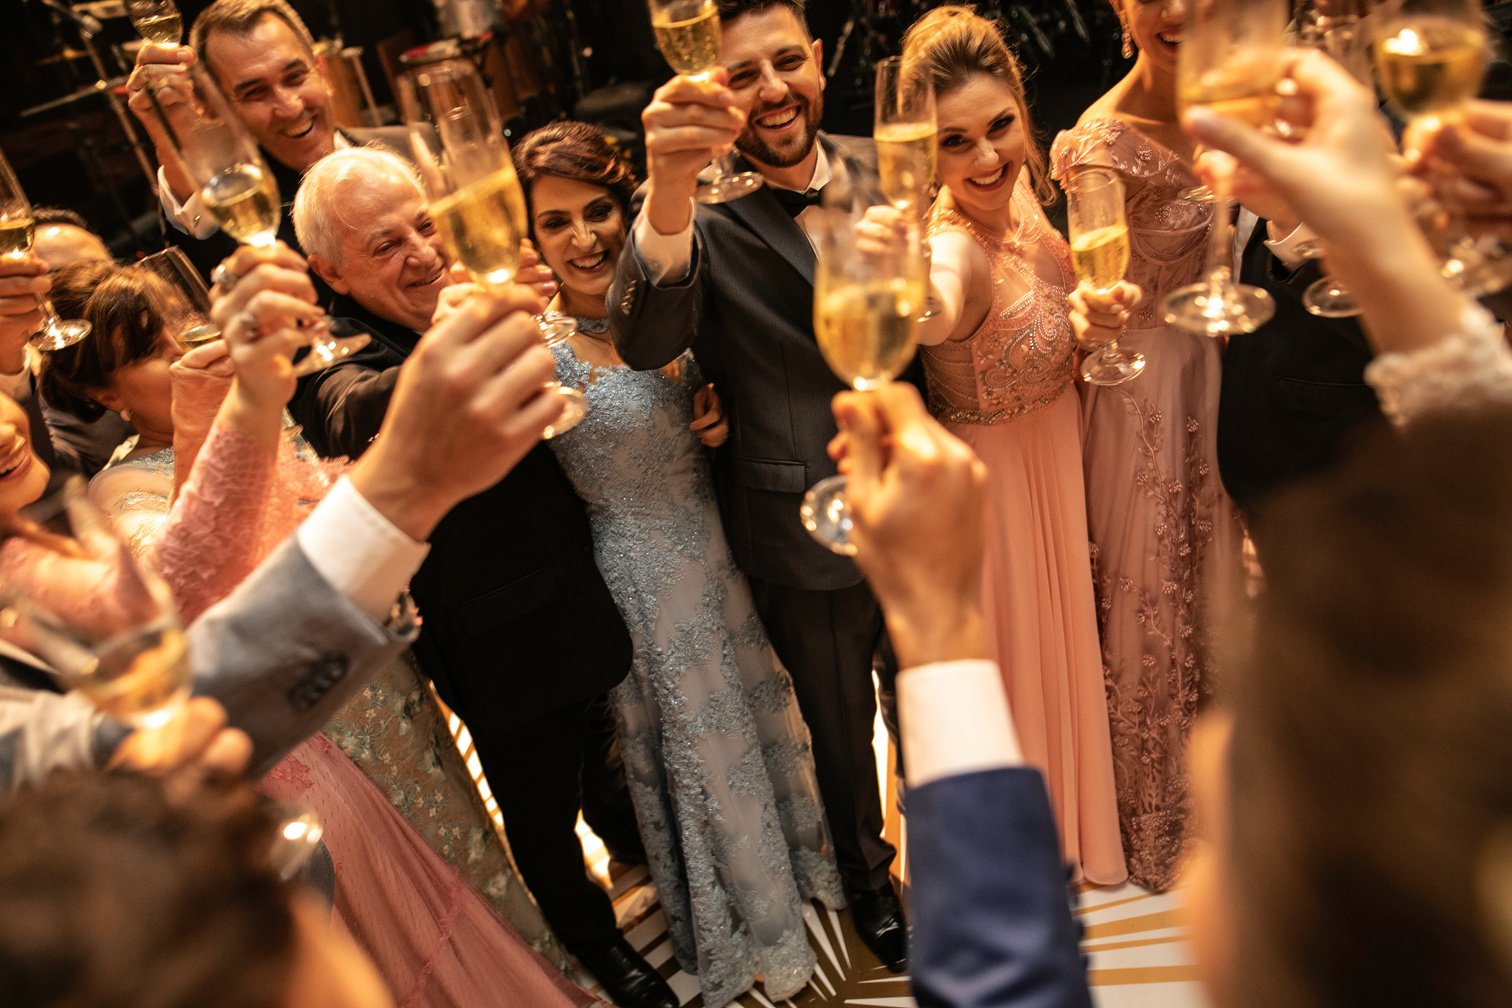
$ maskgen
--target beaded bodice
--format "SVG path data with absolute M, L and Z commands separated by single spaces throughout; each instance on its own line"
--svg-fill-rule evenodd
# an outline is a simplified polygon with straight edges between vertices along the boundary
M 1212 205 L 1181 198 L 1182 192 L 1200 185 L 1190 166 L 1174 153 L 1124 121 L 1109 118 L 1091 120 L 1058 135 L 1051 148 L 1051 175 L 1062 181 L 1080 166 L 1112 167 L 1124 177 L 1129 194 L 1125 202 L 1131 249 L 1127 279 L 1143 288 L 1143 298 L 1129 322 L 1129 332 L 1164 328 L 1162 301 L 1169 293 L 1200 278 L 1204 262 Z
M 968 339 L 922 348 L 921 354 L 928 382 L 931 410 L 942 420 L 978 424 L 1003 423 L 1050 405 L 1072 385 L 1074 338 L 1068 319 L 1066 297 L 1075 282 L 1067 245 L 1045 218 L 1025 177 L 1020 178 L 1013 197 L 1021 222 L 1018 232 L 1001 240 L 984 233 L 959 212 L 937 205 L 930 222 L 931 235 L 950 228 L 966 232 L 982 247 L 991 267 L 992 301 L 985 321 Z

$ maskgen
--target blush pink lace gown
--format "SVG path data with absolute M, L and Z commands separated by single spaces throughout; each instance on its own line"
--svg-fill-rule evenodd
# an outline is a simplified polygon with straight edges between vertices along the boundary
M 600 1003 L 553 968 L 421 837 L 390 800 L 405 797 L 391 780 L 387 796 L 325 735 L 315 735 L 298 746 L 262 781 L 262 790 L 275 799 L 308 803 L 321 818 L 336 877 L 334 920 L 370 954 L 400 1006 L 580 1006 Z M 295 458 L 292 445 L 285 441 L 278 464 L 243 434 L 215 427 L 196 458 L 191 475 L 169 508 L 173 482 L 173 449 L 142 456 L 101 471 L 89 491 L 140 553 L 157 567 L 173 589 L 187 623 L 226 594 L 299 523 L 322 495 L 339 466 Z M 446 785 L 437 767 L 432 793 L 412 810 L 453 819 L 440 833 L 460 833 L 471 810 Z M 387 680 L 369 685 L 389 702 L 411 702 Z M 337 721 L 351 720 L 364 701 L 361 694 L 338 715 Z M 392 758 L 423 763 L 437 757 L 391 753 Z M 404 768 L 408 777 L 426 779 L 424 765 Z M 475 848 L 471 858 L 482 861 L 485 851 Z
M 967 340 L 921 348 L 932 411 L 979 455 L 988 468 L 988 507 L 983 582 L 990 631 L 1026 759 L 1045 773 L 1067 858 L 1087 882 L 1116 885 L 1127 877 L 1118 826 L 1105 699 L 1089 560 L 1077 397 L 1072 390 L 1074 341 L 1064 299 L 1074 281 L 1067 246 L 1048 224 L 1025 178 L 1020 179 L 1013 198 L 1022 223 L 1019 234 L 1001 242 L 980 232 L 958 212 L 937 207 L 930 231 L 962 230 L 980 244 L 992 267 L 994 299 L 984 324 Z
M 1191 836 L 1186 747 L 1193 718 L 1212 678 L 1211 607 L 1222 604 L 1238 583 L 1242 536 L 1236 510 L 1221 486 L 1216 459 L 1216 427 L 1222 342 L 1165 325 L 1161 303 L 1168 293 L 1200 277 L 1212 208 L 1177 198 L 1178 191 L 1198 184 L 1189 167 L 1173 153 L 1120 120 L 1092 120 L 1058 136 L 1051 150 L 1052 173 L 1061 180 L 1080 165 L 1117 168 L 1131 192 L 1126 205 L 1132 249 L 1128 278 L 1145 292 L 1120 346 L 1144 354 L 1147 364 L 1140 378 L 1112 388 L 1083 385 L 1084 465 L 1120 815 L 1131 880 L 1155 891 L 1168 890 Z

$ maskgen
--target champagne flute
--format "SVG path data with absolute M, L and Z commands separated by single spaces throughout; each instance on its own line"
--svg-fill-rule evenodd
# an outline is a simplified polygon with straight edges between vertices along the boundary
M 30 252 L 34 237 L 33 211 L 24 191 L 4 155 L 0 151 L 0 256 L 18 260 Z M 49 299 L 38 296 L 38 303 L 44 316 L 41 327 L 28 341 L 37 350 L 58 350 L 78 342 L 91 333 L 91 324 L 82 320 L 63 320 L 58 317 Z
M 148 42 L 171 45 L 180 45 L 182 40 L 182 18 L 173 0 L 127 0 L 126 7 L 131 23 L 141 37 Z
M 156 285 L 163 297 L 164 314 L 176 340 L 187 349 L 220 337 L 220 330 L 210 319 L 210 297 L 204 280 L 180 247 L 170 246 L 129 265 L 128 269 L 148 274 L 156 278 Z
M 666 61 L 677 73 L 706 81 L 718 66 L 718 56 L 721 39 L 721 26 L 715 0 L 648 0 L 651 20 L 657 46 Z M 749 195 L 764 184 L 761 174 L 751 171 L 734 173 L 732 153 L 716 157 L 711 163 L 714 177 L 702 182 L 696 196 L 698 203 L 718 204 Z
M 496 289 L 512 283 L 519 268 L 521 244 L 529 230 L 525 202 L 493 103 L 472 62 L 454 59 L 421 65 L 399 78 L 399 97 L 432 216 L 451 260 L 462 264 L 477 284 Z M 546 389 L 562 398 L 563 413 L 543 434 L 547 439 L 574 427 L 588 411 L 583 391 L 552 381 Z M 576 329 L 569 319 L 536 319 L 543 341 L 549 345 L 567 337 Z
M 1130 248 L 1123 184 L 1115 170 L 1095 167 L 1079 169 L 1067 183 L 1068 223 L 1073 264 L 1078 277 L 1089 283 L 1101 294 L 1114 289 L 1124 277 L 1129 262 Z M 1145 357 L 1139 353 L 1126 354 L 1120 351 L 1114 338 L 1083 359 L 1080 374 L 1087 383 L 1102 386 L 1118 385 L 1137 377 L 1145 367 Z
M 890 198 L 868 180 L 854 177 L 828 185 L 812 232 L 818 252 L 814 291 L 814 325 L 819 351 L 833 372 L 857 392 L 875 389 L 898 377 L 915 351 L 915 329 L 929 287 L 922 229 L 917 220 L 906 216 L 890 247 L 865 246 L 856 229 L 868 205 L 890 204 Z M 845 492 L 846 476 L 838 475 L 821 480 L 806 492 L 798 513 L 804 528 L 820 543 L 839 555 L 855 555 L 857 546 L 850 540 L 851 517 Z
M 1479 0 L 1387 0 L 1376 13 L 1375 58 L 1379 85 L 1388 102 L 1411 126 L 1432 128 L 1438 123 L 1457 119 L 1463 106 L 1478 92 L 1486 71 L 1488 40 L 1484 14 Z M 1471 294 L 1491 293 L 1504 285 L 1496 276 L 1495 262 L 1464 233 L 1457 206 L 1447 206 L 1449 247 L 1442 274 Z
M 201 200 L 222 231 L 240 243 L 266 249 L 276 242 L 283 210 L 275 178 L 260 153 L 259 148 L 204 65 L 197 62 L 188 67 L 186 81 L 146 90 L 152 109 L 169 141 L 170 155 L 178 160 L 185 174 L 197 186 Z M 366 346 L 370 339 L 366 333 L 337 338 L 330 335 L 328 324 L 323 320 L 312 327 L 314 335 L 308 354 L 294 365 L 294 374 L 304 376 L 322 369 Z M 192 114 L 176 114 L 169 109 L 183 101 Z
M 1259 128 L 1271 125 L 1280 104 L 1276 88 L 1281 72 L 1288 11 L 1284 0 L 1207 0 L 1190 4 L 1178 56 L 1177 89 L 1180 109 L 1200 106 Z M 1226 189 L 1235 164 L 1228 156 L 1208 154 L 1222 158 L 1223 169 L 1213 181 L 1214 205 L 1206 274 L 1202 280 L 1173 292 L 1163 303 L 1167 321 L 1186 331 L 1216 337 L 1256 330 L 1274 315 L 1274 302 L 1265 290 L 1233 282 L 1232 200 Z
M 905 74 L 901 57 L 893 56 L 880 61 L 876 67 L 874 133 L 878 170 L 882 191 L 895 206 L 922 214 L 929 200 L 929 193 L 937 173 L 937 127 L 934 89 L 921 74 Z

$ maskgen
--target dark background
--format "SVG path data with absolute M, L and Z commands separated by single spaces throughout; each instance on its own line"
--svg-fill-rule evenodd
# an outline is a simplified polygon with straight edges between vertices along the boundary
M 0 0 L 0 144 L 35 204 L 61 205 L 77 210 L 123 255 L 159 247 L 156 206 L 143 171 L 106 96 L 92 85 L 100 79 L 77 27 L 37 0 Z M 540 92 L 523 103 L 510 125 L 513 135 L 560 116 L 577 114 L 615 126 L 634 155 L 639 112 L 651 90 L 670 74 L 653 45 L 645 8 L 641 0 L 544 0 L 531 10 L 525 0 L 511 0 L 504 9 L 523 8 L 500 20 L 497 33 L 513 35 L 514 51 L 528 53 Z M 980 11 L 1001 17 L 1030 74 L 1031 103 L 1045 140 L 1066 126 L 1123 71 L 1116 18 L 1106 0 L 1044 0 L 1010 3 L 979 3 Z M 919 0 L 810 0 L 810 25 L 823 44 L 827 79 L 825 127 L 834 132 L 870 134 L 872 67 L 876 59 L 896 52 L 903 31 L 929 4 Z M 392 100 L 376 54 L 381 47 L 429 42 L 443 35 L 433 5 L 425 0 L 293 0 L 317 37 L 340 33 L 347 44 L 364 46 L 368 77 L 381 104 Z M 128 21 L 103 4 L 80 4 L 98 16 L 104 30 L 93 40 L 108 80 L 120 84 L 129 66 L 114 47 L 135 37 Z M 210 0 L 180 0 L 186 23 Z

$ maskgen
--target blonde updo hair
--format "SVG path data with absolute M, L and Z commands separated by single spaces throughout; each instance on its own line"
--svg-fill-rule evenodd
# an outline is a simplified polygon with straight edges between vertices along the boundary
M 1021 67 L 997 22 L 981 17 L 970 6 L 948 5 L 933 9 L 917 20 L 905 33 L 903 41 L 904 73 L 921 75 L 931 83 L 937 98 L 965 84 L 972 76 L 980 74 L 994 78 L 1009 87 L 1018 103 L 1026 137 L 1026 164 L 1034 191 L 1042 203 L 1048 204 L 1055 199 L 1055 190 L 1049 179 L 1045 152 L 1038 142 L 1026 99 Z

